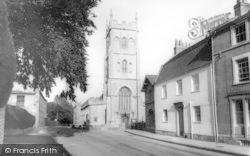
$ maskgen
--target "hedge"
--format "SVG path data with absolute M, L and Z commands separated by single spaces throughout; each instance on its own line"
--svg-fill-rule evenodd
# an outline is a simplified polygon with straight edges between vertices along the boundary
M 26 110 L 20 107 L 11 105 L 6 105 L 5 118 L 5 129 L 11 129 L 9 128 L 16 129 L 25 129 L 31 127 L 35 124 L 35 117 Z

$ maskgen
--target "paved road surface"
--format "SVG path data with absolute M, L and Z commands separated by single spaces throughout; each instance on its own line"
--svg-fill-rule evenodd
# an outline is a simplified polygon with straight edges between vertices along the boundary
M 56 137 L 57 142 L 62 143 L 67 150 L 74 156 L 226 156 L 226 154 L 216 153 L 214 152 L 201 150 L 167 143 L 153 140 L 141 137 L 126 133 L 122 131 L 111 130 L 107 131 L 101 131 L 93 130 L 88 132 L 78 133 L 74 133 L 74 135 L 69 137 L 61 136 Z M 167 138 L 169 136 L 162 136 Z

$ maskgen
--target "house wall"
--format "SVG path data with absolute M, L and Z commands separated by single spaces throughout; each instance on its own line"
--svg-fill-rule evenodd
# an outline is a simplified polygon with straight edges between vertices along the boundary
M 187 137 L 192 137 L 196 139 L 205 140 L 213 140 L 213 133 L 214 135 L 213 126 L 212 106 L 211 97 L 211 70 L 210 66 L 198 69 L 180 77 L 173 79 L 170 81 L 155 85 L 155 110 L 156 132 L 158 133 L 171 135 L 178 136 L 177 113 L 174 103 L 183 102 L 184 108 L 183 113 L 184 111 L 184 132 Z M 199 72 L 200 91 L 196 92 L 191 92 L 191 76 Z M 201 110 L 201 122 L 196 122 L 198 123 L 193 122 L 194 118 L 193 110 L 193 106 L 200 106 Z M 179 96 L 176 95 L 176 81 L 182 78 L 183 88 L 183 94 Z M 162 99 L 162 85 L 167 84 L 167 98 Z M 163 112 L 164 108 L 168 110 L 168 121 L 163 123 Z
M 16 105 L 17 99 L 17 95 L 24 95 L 25 97 L 24 107 L 21 107 L 27 110 L 28 112 L 36 117 L 37 108 L 36 101 L 37 101 L 36 98 L 35 94 L 11 94 L 9 99 L 7 103 L 13 105 L 17 106 Z
M 100 126 L 105 124 L 105 113 L 106 105 L 100 104 L 102 105 L 91 105 L 90 108 L 91 115 L 90 116 L 90 124 L 93 126 Z M 95 122 L 95 118 L 97 119 Z
M 40 93 L 40 92 L 35 93 L 37 94 L 39 98 L 37 99 L 39 99 L 38 102 L 39 106 L 38 106 L 39 108 L 38 113 L 39 111 L 38 115 L 39 114 L 38 120 L 37 124 L 39 124 L 36 126 L 46 126 L 47 110 L 47 102 L 44 98 Z
M 233 65 L 232 58 L 245 53 L 250 52 L 250 46 L 249 41 L 232 46 L 231 43 L 231 35 L 230 31 L 226 31 L 219 34 L 214 38 L 214 48 L 214 54 L 220 54 L 220 57 L 216 59 L 215 64 L 216 86 L 216 99 L 217 105 L 218 127 L 218 131 L 220 138 L 220 142 L 234 142 L 233 136 L 232 121 L 232 111 L 230 107 L 230 95 L 234 96 L 239 95 L 244 95 L 244 92 L 250 92 L 250 83 L 247 83 L 238 85 L 234 85 L 234 80 Z M 247 34 L 247 38 L 249 39 L 249 34 Z M 227 42 L 227 46 L 223 45 Z M 245 29 L 249 29 L 249 27 Z
M 145 110 L 146 126 L 147 129 L 154 129 L 155 127 L 155 114 L 154 97 L 154 85 L 153 85 L 149 83 L 149 84 L 146 89 L 145 92 L 145 108 L 146 106 Z M 153 112 L 153 114 L 150 114 L 150 110 L 154 111 Z
M 25 95 L 24 106 L 20 108 L 23 108 L 29 112 L 31 114 L 35 116 L 35 122 L 34 127 L 45 126 L 46 124 L 45 119 L 46 121 L 47 113 L 47 102 L 42 96 L 39 92 L 37 92 L 33 94 L 24 94 L 26 93 L 15 94 L 17 93 L 13 94 L 13 92 L 10 96 L 9 101 L 8 99 L 8 104 L 15 105 L 16 107 L 17 101 L 17 95 Z

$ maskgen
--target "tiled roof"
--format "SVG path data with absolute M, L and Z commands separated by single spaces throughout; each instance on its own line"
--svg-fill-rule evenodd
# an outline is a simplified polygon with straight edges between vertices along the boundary
M 103 95 L 99 97 L 92 97 L 90 98 L 85 102 L 81 105 L 81 108 L 82 110 L 90 105 L 95 105 L 104 104 L 103 97 Z
M 157 75 L 146 75 L 142 86 L 142 90 L 140 91 L 144 92 L 148 85 L 148 83 L 151 83 L 153 86 L 157 77 Z
M 35 92 L 28 92 L 22 91 L 14 90 L 10 93 L 13 94 L 22 94 L 31 95 L 35 95 Z
M 146 77 L 150 82 L 152 85 L 154 84 L 157 77 L 157 75 L 146 75 Z
M 191 71 L 204 66 L 210 64 L 212 57 L 211 46 L 211 42 L 210 38 L 206 38 L 192 46 L 186 49 L 175 56 L 162 66 L 162 68 L 160 72 L 156 81 L 156 84 L 161 84 L 159 83 L 165 82 L 183 75 Z

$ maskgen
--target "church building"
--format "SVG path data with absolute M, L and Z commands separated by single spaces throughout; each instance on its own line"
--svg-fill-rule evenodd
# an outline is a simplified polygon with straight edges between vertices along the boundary
M 113 19 L 112 11 L 110 15 L 110 20 L 107 25 L 106 40 L 106 53 L 104 63 L 105 70 L 104 74 L 104 100 L 106 104 L 106 125 L 113 127 L 128 127 L 132 121 L 138 121 L 143 120 L 143 114 L 139 115 L 141 110 L 142 106 L 140 95 L 141 95 L 140 89 L 139 60 L 138 40 L 137 36 L 138 32 L 137 21 L 137 15 L 134 22 L 118 22 Z

